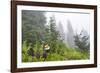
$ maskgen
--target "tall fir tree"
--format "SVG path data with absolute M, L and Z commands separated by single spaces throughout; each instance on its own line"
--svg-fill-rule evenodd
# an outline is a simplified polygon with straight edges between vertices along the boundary
M 87 31 L 83 30 L 79 33 L 81 34 L 77 34 L 74 36 L 75 40 L 74 39 L 75 43 L 75 44 L 77 47 L 78 48 L 81 50 L 83 50 L 87 51 L 88 49 L 88 52 L 90 47 L 89 36 L 87 34 L 86 36 L 84 32 L 85 32 Z
M 67 36 L 67 41 L 68 45 L 70 48 L 74 48 L 75 47 L 74 38 L 74 32 L 70 21 L 68 19 L 67 24 L 68 22 L 67 27 L 67 31 L 68 29 Z
M 50 27 L 50 43 L 51 51 L 54 52 L 56 51 L 56 46 L 59 34 L 57 30 L 56 20 L 55 19 L 54 14 L 51 18 L 50 16 L 50 23 L 49 21 Z
M 44 12 L 35 11 L 29 10 L 22 10 L 22 41 L 27 41 L 28 44 L 31 43 L 35 44 L 38 39 L 39 41 L 44 39 L 45 28 L 46 18 L 44 14 L 46 13 Z

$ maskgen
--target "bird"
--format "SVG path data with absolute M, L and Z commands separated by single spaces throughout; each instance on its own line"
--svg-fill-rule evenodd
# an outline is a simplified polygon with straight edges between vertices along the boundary
M 43 54 L 44 62 L 46 60 L 47 56 L 48 55 L 46 51 L 44 49 Z
M 43 46 L 43 55 L 44 61 L 45 61 L 48 55 L 48 51 L 50 50 L 50 47 L 46 42 Z
M 36 56 L 37 59 L 39 59 L 41 55 L 40 56 L 40 51 L 37 51 L 35 56 Z

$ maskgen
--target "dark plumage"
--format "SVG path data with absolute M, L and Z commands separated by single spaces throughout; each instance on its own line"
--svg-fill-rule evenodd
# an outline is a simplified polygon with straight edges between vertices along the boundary
M 45 50 L 43 53 L 43 58 L 46 59 L 48 54 Z
M 34 51 L 32 47 L 30 47 L 27 52 L 27 54 L 34 57 L 35 56 Z
M 36 58 L 40 58 L 40 56 L 41 56 L 39 51 L 37 51 L 36 54 Z

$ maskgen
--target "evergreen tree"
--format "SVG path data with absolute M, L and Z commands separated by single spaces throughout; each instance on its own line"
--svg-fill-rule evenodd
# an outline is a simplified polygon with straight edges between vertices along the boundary
M 64 41 L 65 37 L 65 35 L 62 23 L 60 22 L 59 22 L 57 31 L 58 29 L 59 32 L 59 39 L 63 41 Z
M 81 34 L 77 34 L 74 36 L 75 40 L 75 44 L 79 49 L 84 50 L 89 50 L 90 45 L 89 40 L 89 36 L 87 35 L 83 35 L 83 33 L 84 29 L 82 32 L 79 33 Z
M 42 12 L 29 10 L 22 10 L 22 39 L 23 41 L 27 41 L 28 44 L 31 43 L 35 44 L 37 40 L 38 41 L 44 40 L 45 27 L 46 19 L 45 15 L 44 14 L 46 13 Z
M 68 32 L 67 33 L 67 43 L 70 48 L 74 48 L 75 47 L 74 38 L 74 32 L 70 21 L 68 19 L 67 24 L 68 22 L 67 27 Z
M 50 25 L 50 43 L 51 51 L 54 52 L 56 51 L 56 46 L 59 34 L 56 28 L 57 28 L 56 25 L 56 21 L 54 16 L 50 17 L 50 23 L 49 21 Z

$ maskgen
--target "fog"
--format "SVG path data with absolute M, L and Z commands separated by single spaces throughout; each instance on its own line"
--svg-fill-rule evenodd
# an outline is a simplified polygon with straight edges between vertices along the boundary
M 82 30 L 86 31 L 84 33 L 84 35 L 90 35 L 90 14 L 89 13 L 85 14 L 87 13 L 70 13 L 72 12 L 68 13 L 67 11 L 67 13 L 55 12 L 46 12 L 45 17 L 46 15 L 47 21 L 46 25 L 50 25 L 49 24 L 50 17 L 54 16 L 56 21 L 57 29 L 61 32 L 59 33 L 63 36 L 61 37 L 64 37 L 64 42 L 69 43 L 70 46 L 74 47 L 74 39 L 73 37 L 76 33 L 79 34 L 83 31 Z
M 89 29 L 90 25 L 90 14 L 86 14 L 82 13 L 83 14 L 79 13 L 67 13 L 53 12 L 46 12 L 47 22 L 51 19 L 50 18 L 52 15 L 55 16 L 56 22 L 57 25 L 60 21 L 61 22 L 63 26 L 64 32 L 67 32 L 67 28 L 66 28 L 68 24 L 68 22 L 69 20 L 71 24 L 74 31 L 75 34 L 76 32 L 78 33 L 82 32 L 80 31 L 83 30 L 83 29 L 87 31 L 88 35 L 89 33 L 90 27 Z

